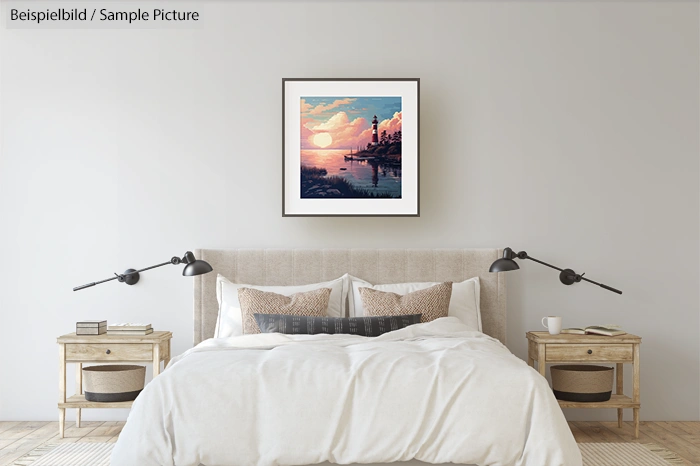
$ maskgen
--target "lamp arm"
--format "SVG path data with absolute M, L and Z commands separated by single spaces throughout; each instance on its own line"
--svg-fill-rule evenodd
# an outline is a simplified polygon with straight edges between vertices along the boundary
M 73 288 L 73 291 L 78 291 L 90 287 L 113 280 L 117 279 L 120 281 L 124 281 L 124 278 L 130 275 L 138 274 L 140 272 L 171 264 L 174 265 L 179 265 L 183 260 L 175 256 L 170 259 L 172 260 L 166 262 L 155 265 L 141 269 L 122 274 L 113 274 L 116 276 L 110 278 L 99 281 L 93 282 Z
M 581 276 L 581 280 L 586 281 L 599 286 L 607 290 L 614 292 L 618 294 L 622 294 L 622 291 L 616 289 L 601 283 L 596 282 L 592 280 L 582 277 Z
M 141 269 L 135 271 L 124 275 L 128 275 L 141 272 L 159 267 L 172 264 L 175 265 L 179 264 L 181 262 L 173 262 L 173 260 L 166 262 L 155 265 Z
M 110 278 L 99 281 L 93 282 L 76 287 L 73 288 L 73 291 L 76 291 L 84 289 L 90 287 L 119 278 L 119 276 L 115 274 L 115 276 Z
M 585 281 L 600 286 L 600 287 L 618 294 L 622 294 L 621 291 L 606 285 L 586 278 L 581 275 L 574 273 L 570 270 L 565 270 L 542 261 L 529 256 L 526 252 L 522 251 L 517 254 L 518 259 L 528 259 L 559 271 L 562 273 L 567 274 L 576 282 Z
M 520 257 L 520 254 L 517 256 L 522 259 L 528 259 L 538 263 L 557 270 L 561 272 L 565 270 L 534 258 L 525 254 L 524 257 Z

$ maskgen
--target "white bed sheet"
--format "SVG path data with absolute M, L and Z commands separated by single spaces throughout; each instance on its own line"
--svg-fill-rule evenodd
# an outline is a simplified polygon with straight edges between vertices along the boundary
M 166 370 L 147 386 L 135 402 L 112 455 L 112 466 L 237 466 L 308 465 L 326 462 L 343 464 L 400 462 L 414 459 L 433 464 L 447 463 L 512 466 L 581 466 L 581 455 L 562 413 L 545 379 L 506 349 L 500 342 L 479 332 L 471 331 L 452 316 L 370 338 L 347 335 L 293 335 L 267 334 L 208 340 L 173 360 Z
M 409 461 L 395 462 L 389 463 L 393 466 L 454 466 L 456 463 L 443 463 L 438 465 L 427 463 L 421 461 L 415 460 Z M 382 463 L 360 464 L 356 463 L 348 466 L 387 466 L 387 463 Z M 305 466 L 333 466 L 335 463 L 324 462 L 314 465 L 302 465 Z M 479 465 L 461 465 L 459 466 L 477 466 Z

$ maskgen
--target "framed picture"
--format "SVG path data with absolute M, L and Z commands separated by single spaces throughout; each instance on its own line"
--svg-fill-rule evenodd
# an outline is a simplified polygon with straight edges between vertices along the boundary
M 419 79 L 283 79 L 283 216 L 419 216 Z

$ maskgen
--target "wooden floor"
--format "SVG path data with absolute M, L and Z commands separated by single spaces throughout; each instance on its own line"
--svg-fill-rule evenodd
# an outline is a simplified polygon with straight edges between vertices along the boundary
M 570 422 L 569 424 L 576 441 L 580 443 L 589 442 L 611 442 L 654 443 L 675 453 L 684 459 L 687 465 L 700 466 L 700 422 L 647 422 L 641 421 L 639 439 L 634 439 L 634 427 L 632 422 L 624 422 L 622 428 L 617 428 L 617 422 Z
M 125 422 L 81 422 L 81 428 L 76 428 L 74 423 L 66 423 L 65 438 L 61 439 L 58 436 L 58 422 L 33 422 L 0 422 L 0 466 L 10 465 L 17 459 L 41 445 L 47 443 L 53 444 L 62 443 L 87 442 L 115 442 Z
M 577 442 L 631 442 L 654 443 L 674 452 L 686 460 L 686 465 L 700 466 L 700 422 L 642 422 L 640 426 L 640 439 L 634 440 L 634 429 L 632 423 L 625 423 L 622 429 L 617 428 L 617 422 L 571 422 L 570 426 Z M 80 430 L 72 423 L 66 423 L 65 439 L 58 439 L 58 422 L 0 422 L 0 466 L 10 465 L 17 459 L 40 445 L 47 443 L 86 442 L 116 442 L 124 422 L 83 422 Z

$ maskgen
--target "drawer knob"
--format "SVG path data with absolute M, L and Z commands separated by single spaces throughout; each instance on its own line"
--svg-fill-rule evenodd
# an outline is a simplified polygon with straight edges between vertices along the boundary
M 590 356 L 593 352 L 590 348 L 587 352 Z
M 109 349 L 107 349 L 106 352 L 106 354 L 111 354 L 111 350 Z M 590 354 L 590 351 L 589 352 Z

